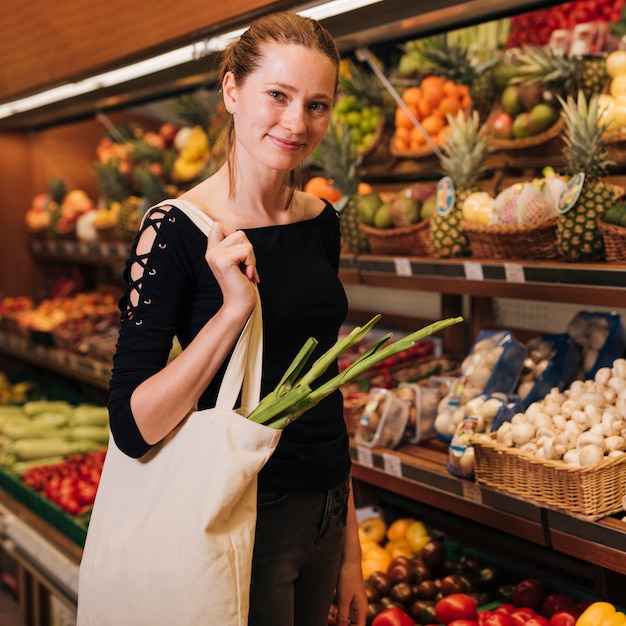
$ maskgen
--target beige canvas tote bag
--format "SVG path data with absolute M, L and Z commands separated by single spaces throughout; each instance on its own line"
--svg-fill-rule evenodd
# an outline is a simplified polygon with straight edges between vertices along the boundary
M 279 441 L 281 432 L 248 420 L 233 409 L 241 390 L 246 414 L 259 403 L 262 356 L 262 320 L 260 300 L 246 325 L 230 359 L 215 408 L 192 412 L 171 434 L 140 459 L 130 458 L 119 450 L 111 437 L 89 527 L 79 573 L 78 602 L 78 626 L 214 626 L 247 626 L 250 576 L 256 517 L 257 474 L 270 457 Z M 176 200 L 161 203 L 175 205 L 187 212 L 205 232 L 210 225 L 203 213 L 197 216 L 195 206 Z

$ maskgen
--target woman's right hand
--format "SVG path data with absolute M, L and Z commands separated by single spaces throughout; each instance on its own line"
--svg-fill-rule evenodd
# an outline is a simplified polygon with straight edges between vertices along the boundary
M 222 291 L 225 305 L 233 305 L 240 307 L 245 303 L 249 305 L 248 313 L 254 308 L 256 301 L 256 295 L 254 285 L 259 282 L 254 251 L 252 245 L 243 231 L 232 229 L 219 222 L 214 222 L 208 236 L 206 259 Z

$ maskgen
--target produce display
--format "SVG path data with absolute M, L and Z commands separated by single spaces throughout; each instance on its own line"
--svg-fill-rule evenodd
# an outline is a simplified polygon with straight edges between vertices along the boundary
M 609 617 L 620 612 L 614 606 L 577 592 L 554 587 L 553 583 L 516 571 L 515 565 L 505 568 L 468 546 L 458 544 L 448 538 L 434 536 L 425 521 L 410 516 L 393 518 L 388 524 L 382 516 L 372 516 L 361 520 L 358 528 L 362 551 L 362 566 L 369 603 L 368 626 L 413 626 L 442 624 L 452 626 L 575 626 L 578 619 L 583 626 L 594 622 L 588 620 Z M 329 624 L 335 624 L 336 606 L 332 606 L 328 619 Z

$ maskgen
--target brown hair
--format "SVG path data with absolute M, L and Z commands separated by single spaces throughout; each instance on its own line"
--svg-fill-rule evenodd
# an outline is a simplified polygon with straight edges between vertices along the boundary
M 225 50 L 220 68 L 220 83 L 228 72 L 232 72 L 236 84 L 241 86 L 249 74 L 257 69 L 262 58 L 261 47 L 264 43 L 273 42 L 284 44 L 294 44 L 318 51 L 327 56 L 336 65 L 338 78 L 340 56 L 334 40 L 328 31 L 316 21 L 291 12 L 279 12 L 266 15 L 256 19 L 237 41 L 232 42 Z M 234 187 L 234 166 L 232 158 L 234 141 L 234 122 L 231 114 L 227 120 L 224 130 L 224 147 L 229 166 L 230 186 L 231 194 Z M 301 166 L 297 166 L 290 174 L 288 178 L 289 193 L 287 207 L 291 201 L 295 189 L 302 186 L 304 177 Z

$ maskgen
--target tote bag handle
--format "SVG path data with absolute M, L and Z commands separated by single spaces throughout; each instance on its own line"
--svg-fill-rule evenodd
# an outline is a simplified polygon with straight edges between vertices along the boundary
M 230 410 L 234 408 L 241 389 L 241 414 L 246 416 L 259 404 L 261 384 L 263 339 L 262 312 L 259 292 L 256 287 L 256 305 L 247 321 L 231 355 L 216 401 L 216 407 L 223 408 Z M 203 233 L 208 234 L 214 221 L 194 203 L 179 199 L 169 199 L 151 207 L 168 206 L 174 206 L 185 213 Z

